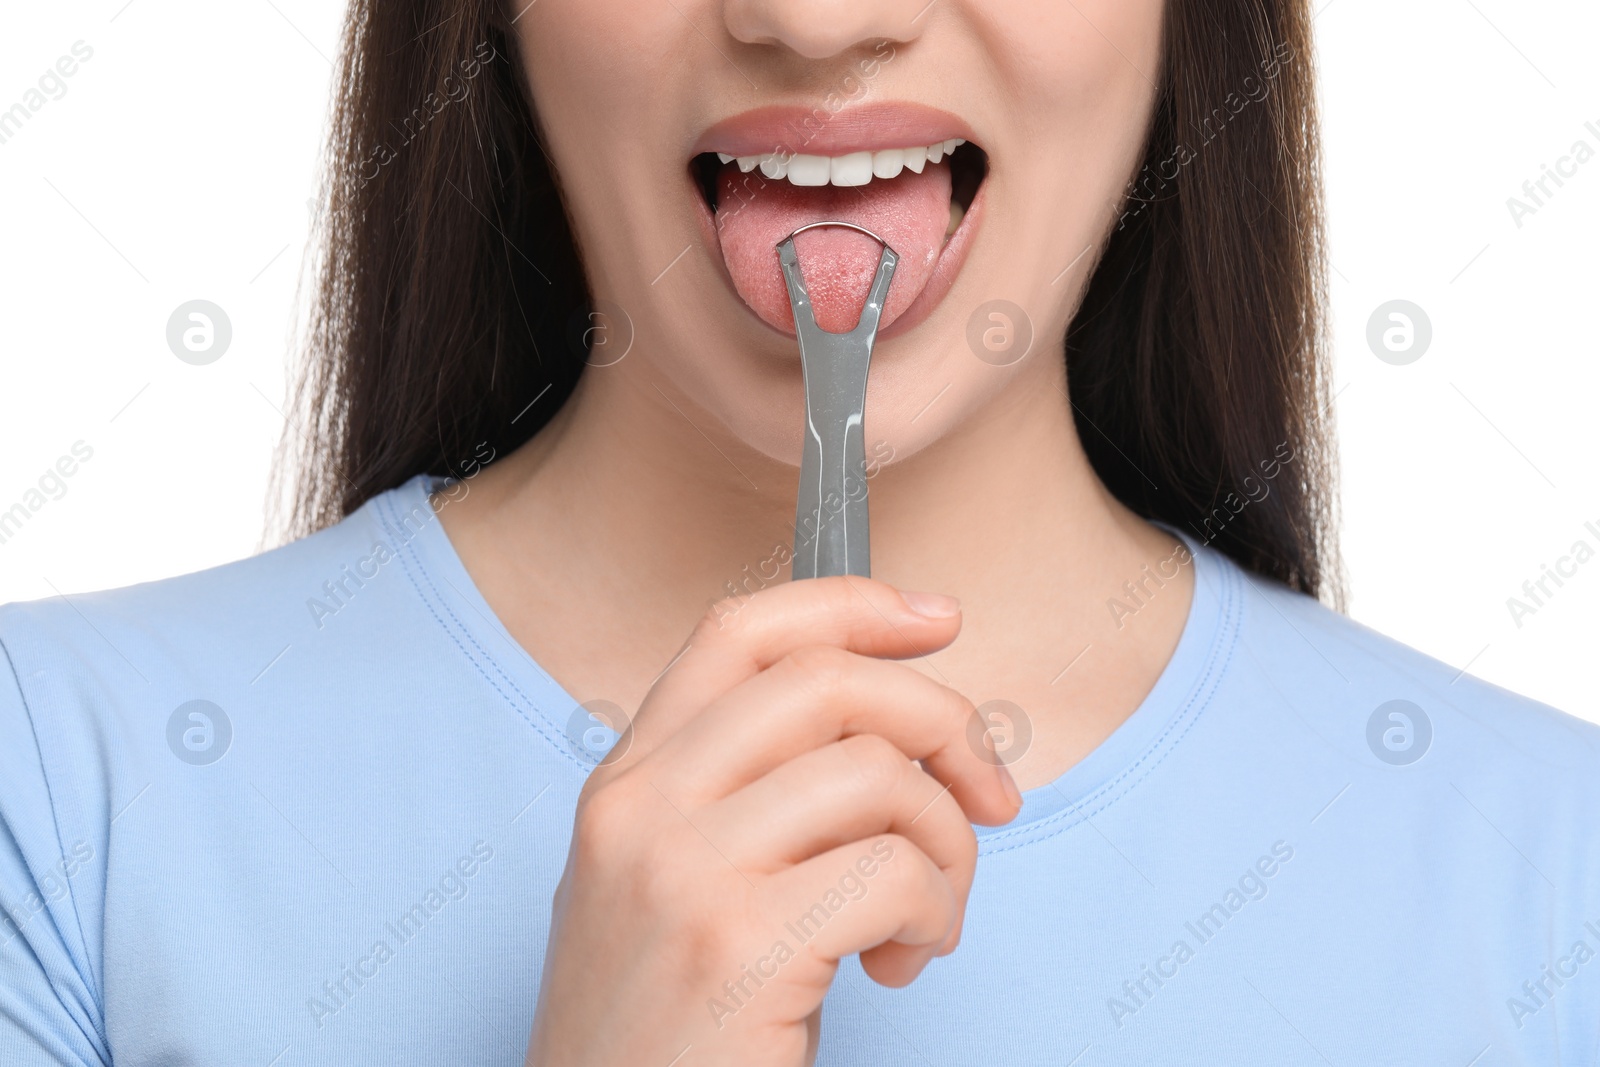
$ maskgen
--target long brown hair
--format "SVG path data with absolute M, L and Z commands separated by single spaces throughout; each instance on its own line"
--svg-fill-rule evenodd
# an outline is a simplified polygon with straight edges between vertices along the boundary
M 1163 65 L 1143 165 L 1125 190 L 1117 220 L 1065 340 L 1069 387 L 1080 437 L 1101 480 L 1135 512 L 1191 532 L 1254 571 L 1339 604 L 1343 587 L 1336 552 L 1319 147 L 1309 15 L 1305 0 L 1168 0 Z M 331 118 L 305 355 L 276 472 L 291 534 L 326 526 L 416 473 L 458 474 L 485 445 L 502 455 L 529 439 L 566 400 L 582 371 L 581 324 L 590 298 L 550 164 L 540 145 L 514 39 L 497 0 L 351 0 Z

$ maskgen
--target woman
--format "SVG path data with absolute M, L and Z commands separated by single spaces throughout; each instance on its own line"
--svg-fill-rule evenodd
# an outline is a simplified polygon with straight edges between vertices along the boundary
M 1296 0 L 1035 3 L 1024 0 L 671 0 L 356 2 L 333 121 L 318 310 L 287 472 L 304 538 L 249 561 L 114 593 L 7 607 L 0 628 L 10 670 L 0 688 L 1 1043 L 9 1063 L 528 1063 L 546 1067 L 604 1064 L 1595 1063 L 1600 1014 L 1600 868 L 1593 842 L 1595 730 L 1363 630 L 1318 600 L 1338 605 L 1309 10 Z M 901 255 L 872 366 L 866 430 L 875 576 L 787 582 L 803 400 L 799 361 L 772 245 L 800 224 L 843 221 L 874 230 Z M 871 237 L 825 227 L 798 246 L 825 327 L 849 328 L 880 250 Z

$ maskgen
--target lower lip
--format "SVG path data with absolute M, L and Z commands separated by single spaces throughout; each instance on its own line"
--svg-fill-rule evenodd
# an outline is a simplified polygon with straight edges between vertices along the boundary
M 979 186 L 973 200 L 956 231 L 945 242 L 928 283 L 908 309 L 878 334 L 877 341 L 889 340 L 908 332 L 928 318 L 949 292 L 966 259 L 984 214 L 988 182 L 986 178 Z M 692 174 L 686 176 L 689 194 L 696 207 L 697 222 L 711 258 L 730 295 L 748 313 L 749 317 L 766 329 L 787 338 L 795 337 L 794 330 L 778 331 L 751 311 L 738 294 L 724 262 L 714 214 L 701 194 Z M 774 270 L 778 269 L 774 251 Z

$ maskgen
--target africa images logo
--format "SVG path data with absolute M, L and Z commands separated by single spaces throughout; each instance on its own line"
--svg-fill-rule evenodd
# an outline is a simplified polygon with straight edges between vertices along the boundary
M 1370 714 L 1366 728 L 1366 737 L 1369 749 L 1381 761 L 1392 766 L 1407 766 L 1420 760 L 1430 748 L 1433 734 L 1430 718 L 1423 709 L 1411 701 L 1396 699 L 1382 704 Z
M 203 766 L 215 763 L 225 755 L 231 745 L 232 733 L 231 720 L 222 708 L 211 701 L 196 699 L 182 704 L 172 712 L 167 722 L 166 737 L 169 749 L 182 762 L 195 766 Z

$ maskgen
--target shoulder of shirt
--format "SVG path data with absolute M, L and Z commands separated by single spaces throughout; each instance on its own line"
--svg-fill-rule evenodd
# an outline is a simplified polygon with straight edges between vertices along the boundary
M 1600 726 L 1485 681 L 1381 633 L 1282 583 L 1251 573 L 1216 550 L 1204 550 L 1236 588 L 1242 619 L 1233 668 L 1264 680 L 1281 700 L 1314 726 L 1364 724 L 1366 717 L 1390 701 L 1410 701 L 1432 718 L 1435 729 L 1460 722 L 1482 748 L 1520 753 L 1547 767 L 1571 769 L 1589 777 L 1600 749 Z
M 0 644 L 26 696 L 34 677 L 60 668 L 82 682 L 97 680 L 102 690 L 148 686 L 164 689 L 163 682 L 202 684 L 209 680 L 224 689 L 247 686 L 278 657 L 315 642 L 327 646 L 362 640 L 362 627 L 329 625 L 315 605 L 343 607 L 326 593 L 326 583 L 345 581 L 346 590 L 358 588 L 344 575 L 361 567 L 379 544 L 396 545 L 397 493 L 380 494 L 334 525 L 258 555 L 188 574 L 107 590 L 0 605 Z M 389 598 L 407 594 L 403 580 L 387 583 Z M 418 506 L 429 521 L 433 518 L 425 504 Z

